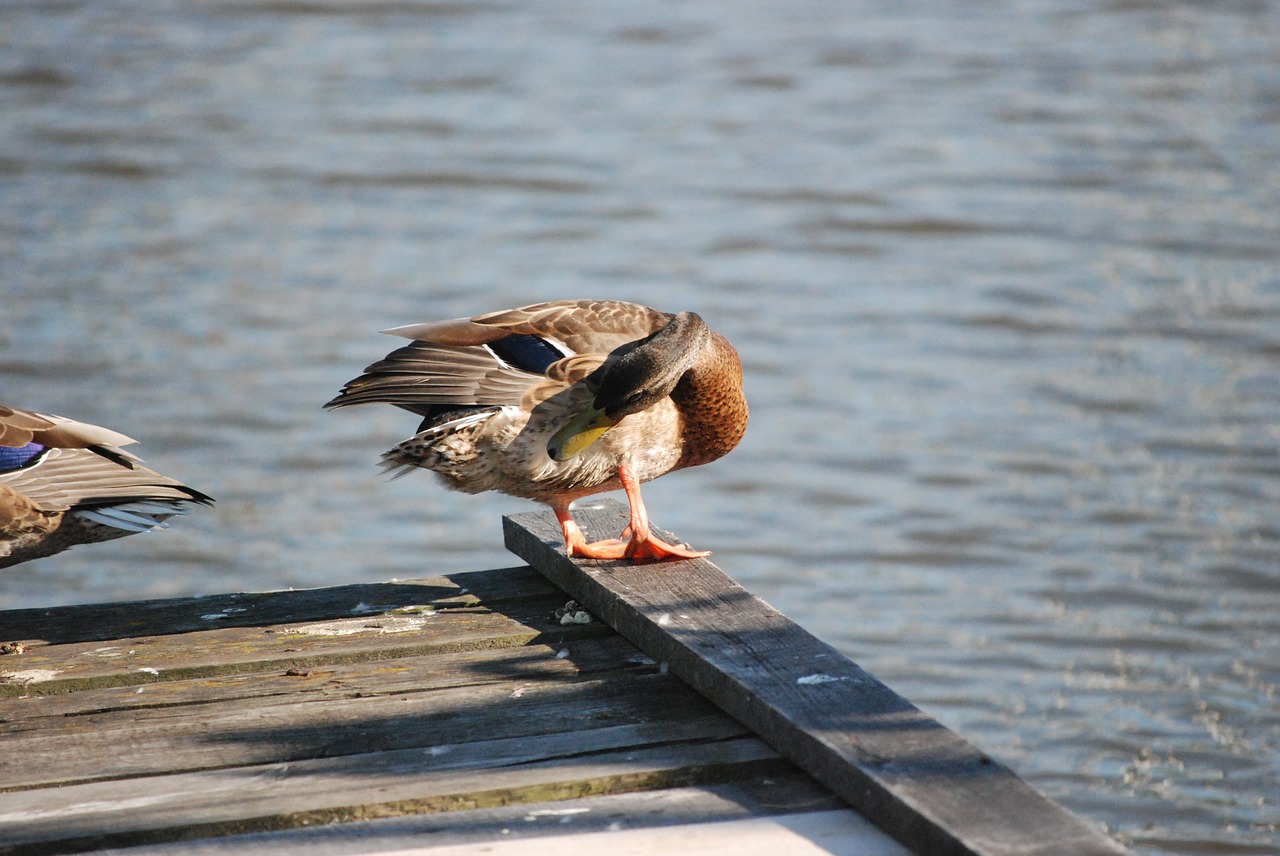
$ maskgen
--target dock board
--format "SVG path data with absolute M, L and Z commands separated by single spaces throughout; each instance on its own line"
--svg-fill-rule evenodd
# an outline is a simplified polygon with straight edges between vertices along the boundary
M 366 854 L 418 851 L 533 855 L 584 847 L 606 848 L 615 856 L 671 851 L 712 856 L 971 854 L 986 856 L 1111 856 L 1128 851 L 1049 800 L 702 560 L 649 566 L 567 560 L 553 514 L 546 512 L 506 518 L 507 545 L 533 566 L 321 589 L 0 612 L 0 642 L 22 643 L 0 659 L 0 854 L 42 854 L 125 848 L 129 854 Z M 577 512 L 593 535 L 614 535 L 626 520 L 622 506 L 610 503 Z M 588 624 L 560 621 L 570 595 L 595 616 Z
M 846 851 L 900 856 L 904 852 L 756 737 L 600 622 L 564 625 L 555 616 L 568 598 L 538 574 L 524 567 L 382 584 L 0 613 L 0 642 L 23 642 L 26 650 L 0 658 L 0 854 L 41 854 L 142 846 L 130 853 L 376 853 L 423 846 L 458 853 L 570 834 L 627 834 L 633 847 L 644 829 L 716 825 L 723 845 L 739 834 L 783 852 L 836 830 Z
M 535 513 L 505 518 L 507 547 L 669 669 L 915 853 L 978 856 L 1115 856 L 1128 850 L 1039 793 L 1013 773 L 927 715 L 847 658 L 738 585 L 707 559 L 657 565 L 571 560 L 564 555 L 559 525 L 551 514 Z M 628 522 L 625 508 L 614 501 L 574 512 L 590 539 L 615 537 Z

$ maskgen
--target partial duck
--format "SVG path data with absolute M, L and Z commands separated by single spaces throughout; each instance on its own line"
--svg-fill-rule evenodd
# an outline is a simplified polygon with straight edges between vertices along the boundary
M 456 320 L 409 325 L 385 331 L 412 340 L 350 381 L 326 408 L 387 402 L 423 417 L 417 433 L 382 456 L 386 468 L 403 473 L 416 466 L 437 472 L 449 487 L 471 493 L 493 490 L 549 504 L 561 524 L 568 555 L 588 558 L 657 560 L 701 557 L 709 554 L 664 542 L 652 533 L 639 485 L 677 469 L 708 463 L 730 452 L 742 438 L 748 421 L 740 358 L 732 345 L 691 312 L 672 314 L 624 301 L 571 300 L 543 303 Z M 630 506 L 630 524 L 623 538 L 589 543 L 570 513 L 570 504 L 581 497 L 617 489 L 625 490 Z
M 143 466 L 138 458 L 118 448 L 137 442 L 116 431 L 54 415 L 0 405 L 0 568 L 59 553 L 75 545 L 114 539 L 160 526 L 171 516 L 184 514 L 192 503 L 207 504 L 213 501 L 208 496 Z

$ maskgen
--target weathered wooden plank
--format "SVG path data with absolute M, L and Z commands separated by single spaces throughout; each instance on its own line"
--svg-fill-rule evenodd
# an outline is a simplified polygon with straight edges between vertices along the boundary
M 561 531 L 550 512 L 521 514 L 504 519 L 507 546 L 612 627 L 752 730 L 915 853 L 981 856 L 1113 856 L 1129 851 L 1048 799 L 1008 770 L 926 715 L 854 663 L 739 586 L 707 559 L 655 565 L 569 560 L 563 553 Z M 590 537 L 614 537 L 626 523 L 625 510 L 616 502 L 574 512 Z
M 607 852 L 612 856 L 651 856 L 674 853 L 684 856 L 887 856 L 908 856 L 907 851 L 886 836 L 868 836 L 868 824 L 859 815 L 847 810 L 762 817 L 711 823 L 698 821 L 659 829 L 577 833 L 519 841 L 501 839 L 483 847 L 484 856 L 561 856 L 567 852 Z M 477 856 L 477 849 L 472 845 L 432 847 L 431 856 Z
M 487 739 L 523 737 L 592 728 L 601 723 L 671 725 L 685 721 L 700 722 L 719 738 L 744 734 L 743 728 L 671 676 L 653 675 L 642 679 L 623 681 L 592 679 L 498 684 L 442 690 L 310 701 L 300 697 L 294 703 L 260 706 L 237 703 L 173 707 L 150 711 L 145 718 L 130 710 L 71 718 L 56 729 L 48 727 L 4 735 L 5 752 L 0 754 L 0 790 L 269 763 L 300 758 L 338 757 L 372 750 L 399 749 L 468 742 L 481 734 Z
M 302 590 L 214 595 L 210 596 L 15 610 L 0 613 L 0 642 L 22 641 L 29 644 L 89 642 L 134 637 L 184 633 L 218 627 L 249 627 L 306 622 L 351 615 L 357 606 L 364 605 L 363 614 L 377 614 L 419 605 L 439 607 L 490 604 L 557 593 L 548 583 L 531 569 L 520 567 L 373 584 L 357 584 Z
M 556 593 L 505 602 L 500 613 L 483 604 L 433 609 L 430 604 L 412 604 L 390 608 L 346 601 L 340 616 L 321 616 L 312 621 L 274 625 L 255 624 L 207 629 L 176 635 L 150 635 L 38 646 L 20 654 L 0 657 L 0 698 L 37 693 L 56 693 L 111 686 L 134 686 L 169 680 L 312 667 L 370 659 L 384 659 L 445 652 L 514 647 L 540 642 L 555 642 L 599 636 L 608 631 L 599 625 L 561 625 L 554 617 L 555 608 L 564 604 L 564 595 Z M 157 623 L 171 626 L 161 614 Z M 148 629 L 146 625 L 131 624 L 136 629 Z
M 756 738 L 682 742 L 678 733 L 664 745 L 651 745 L 671 735 L 644 731 L 652 726 L 626 726 L 627 735 L 609 728 L 545 736 L 535 741 L 519 738 L 420 749 L 374 752 L 345 757 L 133 779 L 126 790 L 115 781 L 0 794 L 0 854 L 50 853 L 297 827 L 306 825 L 531 802 L 730 780 L 761 772 L 786 772 L 792 767 Z
M 775 812 L 744 816 L 700 788 L 651 792 L 625 794 L 501 809 L 503 824 L 500 828 L 481 827 L 486 837 L 457 842 L 455 828 L 442 824 L 420 833 L 380 831 L 381 826 L 395 821 L 374 821 L 347 827 L 365 833 L 360 838 L 338 837 L 329 829 L 298 842 L 294 832 L 240 836 L 208 842 L 187 842 L 107 852 L 116 856 L 156 856 L 180 853 L 184 856 L 209 856 L 232 853 L 238 856 L 276 856 L 283 852 L 301 852 L 304 845 L 308 856 L 404 856 L 428 853 L 435 856 L 561 856 L 567 853 L 607 853 L 611 856 L 655 856 L 661 854 L 691 856 L 910 856 L 907 851 L 848 808 L 801 812 Z M 647 812 L 664 814 L 674 801 L 684 817 L 681 823 L 644 822 L 634 825 L 630 820 Z M 605 828 L 587 825 L 601 812 L 609 813 Z M 451 812 L 450 820 L 488 812 Z
M 631 831 L 638 832 L 665 827 L 849 809 L 804 773 L 775 773 L 768 775 L 754 775 L 721 784 L 637 791 L 539 803 L 524 803 L 486 808 L 368 820 L 361 823 L 327 825 L 145 846 L 117 852 L 122 856 L 214 856 L 218 854 L 261 856 L 306 852 L 309 856 L 348 856 L 415 852 L 462 844 L 479 854 L 499 840 L 521 842 L 571 833 Z M 860 856 L 874 853 L 877 839 L 893 842 L 866 825 L 855 836 L 841 837 Z M 578 852 L 583 848 L 563 847 L 561 852 Z M 683 854 L 682 848 L 672 847 L 669 852 Z M 775 850 L 770 856 L 787 853 Z
M 371 659 L 306 668 L 173 680 L 162 674 L 161 680 L 141 686 L 117 686 L 85 689 L 77 692 L 0 699 L 0 736 L 37 728 L 43 733 L 57 732 L 80 716 L 121 712 L 137 722 L 182 705 L 199 705 L 213 717 L 220 705 L 255 706 L 284 705 L 306 700 L 353 698 L 475 686 L 503 682 L 531 682 L 603 676 L 607 674 L 651 674 L 657 667 L 653 660 L 616 634 L 604 637 L 575 640 L 560 644 L 488 649 L 392 659 Z
M 287 593 L 263 601 L 268 608 L 238 612 L 239 596 L 149 603 L 135 616 L 103 606 L 33 611 L 12 623 L 0 612 L 0 628 L 35 628 L 34 617 L 56 628 L 98 622 L 93 631 L 45 632 L 28 653 L 0 660 L 0 669 L 18 662 L 64 672 L 49 683 L 8 687 L 28 694 L 0 700 L 0 853 L 48 853 L 169 841 L 181 853 L 189 840 L 392 816 L 424 823 L 426 814 L 449 812 L 457 816 L 432 827 L 475 828 L 470 817 L 523 803 L 554 805 L 586 795 L 679 789 L 684 784 L 791 782 L 785 794 L 769 796 L 773 810 L 794 811 L 806 801 L 830 808 L 830 795 L 800 781 L 790 764 L 602 624 L 562 627 L 552 614 L 566 596 L 528 569 L 472 573 L 403 587 L 350 587 Z M 111 627 L 134 635 L 117 638 L 104 631 Z M 57 693 L 33 696 L 52 682 Z M 210 619 L 210 602 L 223 611 Z

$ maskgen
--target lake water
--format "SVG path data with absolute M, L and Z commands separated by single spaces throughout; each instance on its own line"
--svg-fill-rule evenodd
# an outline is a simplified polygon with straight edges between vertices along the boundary
M 103 424 L 139 438 L 146 461 L 219 499 L 161 534 L 134 537 L 10 569 L 0 580 L 0 608 L 372 581 L 513 565 L 501 545 L 500 514 L 534 507 L 515 498 L 450 494 L 426 474 L 386 483 L 375 466 L 379 453 L 412 431 L 414 419 L 392 408 L 320 411 L 341 384 L 396 344 L 377 329 L 551 299 L 602 296 L 697 311 L 739 346 L 748 374 L 752 429 L 728 459 L 652 483 L 645 494 L 656 521 L 702 549 L 739 580 L 1063 803 L 1145 854 L 1280 853 L 1280 4 L 1273 2 L 845 2 L 342 2 L 338 0 L 112 1 L 0 5 L 0 400 Z

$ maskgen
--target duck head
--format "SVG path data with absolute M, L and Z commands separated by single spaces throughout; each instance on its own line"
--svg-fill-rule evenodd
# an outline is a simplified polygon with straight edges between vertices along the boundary
M 594 402 L 554 434 L 547 446 L 548 456 L 557 461 L 565 461 L 579 454 L 625 417 L 645 410 L 672 393 L 684 375 L 692 368 L 711 339 L 711 331 L 696 313 L 682 311 L 660 330 L 648 337 L 625 346 L 618 358 L 600 369 L 602 373 Z

